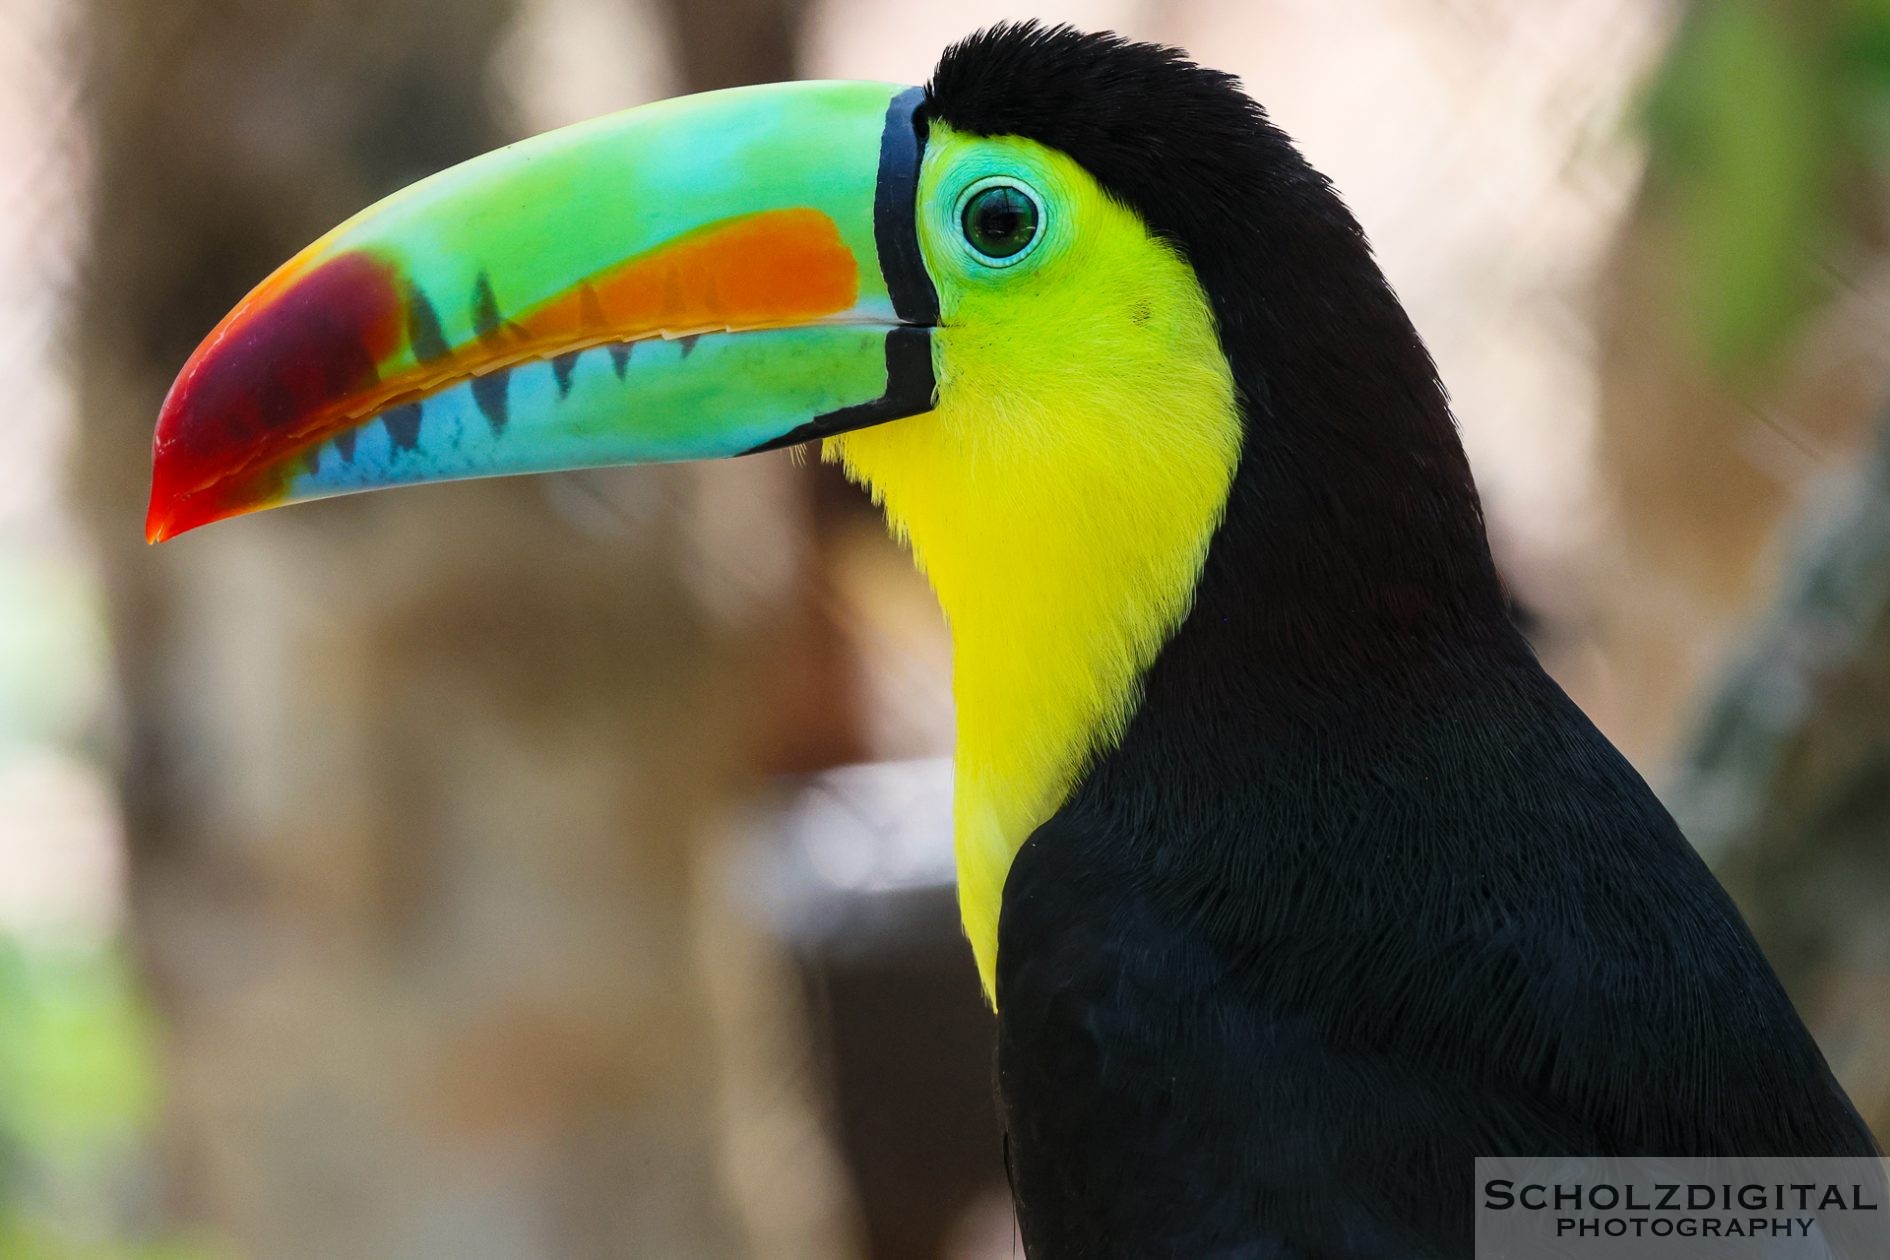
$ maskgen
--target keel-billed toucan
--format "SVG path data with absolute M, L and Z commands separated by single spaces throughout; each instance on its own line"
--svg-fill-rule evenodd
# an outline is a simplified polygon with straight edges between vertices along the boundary
M 1496 1154 L 1870 1154 L 1875 1148 L 1730 902 L 1640 778 L 1546 675 L 1506 613 L 1471 475 L 1431 360 L 1342 202 L 1233 80 L 1161 47 L 1025 24 L 997 27 L 949 49 L 925 90 L 854 82 L 777 85 L 672 100 L 546 135 L 443 172 L 348 221 L 270 276 L 207 337 L 166 399 L 157 432 L 151 539 L 280 502 L 449 478 L 734 455 L 814 440 L 873 494 L 934 585 L 952 629 L 958 718 L 956 838 L 964 926 L 999 1020 L 999 1082 L 1024 1241 L 1032 1257 L 1400 1257 L 1468 1254 L 1471 1158 Z

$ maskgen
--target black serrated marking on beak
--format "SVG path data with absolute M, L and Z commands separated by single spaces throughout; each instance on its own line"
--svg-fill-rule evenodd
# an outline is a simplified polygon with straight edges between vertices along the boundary
M 471 301 L 473 327 L 480 341 L 490 343 L 498 338 L 504 321 L 498 306 L 488 273 L 482 270 L 476 280 Z
M 575 367 L 581 351 L 570 351 L 555 356 L 550 362 L 560 400 L 568 396 Z
M 681 359 L 687 359 L 694 350 L 701 334 L 693 334 L 676 338 L 681 348 Z
M 303 456 L 303 465 L 308 475 L 318 475 L 321 467 L 321 444 L 317 443 L 306 451 Z
M 608 352 L 614 372 L 620 381 L 624 379 L 633 353 L 634 343 L 626 342 L 615 342 L 608 345 Z
M 357 434 L 356 430 L 351 428 L 338 433 L 334 437 L 333 442 L 338 454 L 345 464 L 352 464 L 354 456 Z
M 509 369 L 472 377 L 471 388 L 475 403 L 496 436 L 502 435 L 508 419 L 509 409 L 509 381 L 511 374 Z
M 409 343 L 417 360 L 423 363 L 429 363 L 446 357 L 451 351 L 444 338 L 437 311 L 425 293 L 416 285 L 408 283 L 404 302 Z
M 395 450 L 417 451 L 422 420 L 421 404 L 413 403 L 394 408 L 384 413 L 382 418 Z

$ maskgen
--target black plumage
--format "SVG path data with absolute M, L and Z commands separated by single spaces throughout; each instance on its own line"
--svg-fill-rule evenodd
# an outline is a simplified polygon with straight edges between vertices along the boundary
M 1876 1149 L 1733 906 L 1643 781 L 1546 674 L 1506 614 L 1470 472 L 1432 362 L 1341 200 L 1232 80 L 1164 48 L 1034 25 L 996 27 L 949 49 L 929 85 L 928 115 L 964 132 L 1021 135 L 1068 153 L 1191 262 L 1210 300 L 1243 406 L 1244 451 L 1190 611 L 1146 676 L 1144 696 L 1119 747 L 1096 757 L 1061 809 L 1021 850 L 1006 887 L 999 938 L 1000 1085 L 1023 1239 L 1035 1259 L 1468 1256 L 1473 1156 L 1601 1153 L 1868 1155 Z

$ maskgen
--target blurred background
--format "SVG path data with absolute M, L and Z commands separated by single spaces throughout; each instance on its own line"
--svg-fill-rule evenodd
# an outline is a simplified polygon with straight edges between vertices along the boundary
M 355 209 L 421 175 L 527 133 L 678 92 L 808 75 L 922 81 L 944 43 L 996 18 L 1037 15 L 1177 43 L 1244 80 L 1349 198 L 1444 370 L 1490 510 L 1498 555 L 1545 661 L 1653 782 L 1738 898 L 1856 1101 L 1890 1135 L 1890 81 L 1890 0 L 1044 0 L 1031 8 L 975 0 L 0 0 L 0 871 L 0 1254 L 9 1260 L 660 1257 L 976 1260 L 1015 1255 L 990 1096 L 990 1031 L 951 908 L 948 847 L 949 649 L 933 602 L 858 495 L 805 458 L 576 475 L 368 496 L 268 515 L 151 550 L 141 542 L 149 437 L 159 397 L 201 334 L 273 265 Z

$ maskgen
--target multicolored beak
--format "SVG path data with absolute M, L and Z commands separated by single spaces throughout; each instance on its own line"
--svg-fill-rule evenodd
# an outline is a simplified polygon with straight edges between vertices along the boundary
M 276 505 L 401 484 L 619 464 L 722 457 L 779 447 L 930 410 L 934 389 L 930 339 L 938 304 L 917 247 L 914 206 L 923 141 L 919 90 L 867 83 L 801 83 L 737 89 L 658 103 L 534 138 L 448 170 L 388 198 L 323 237 L 264 281 L 201 343 L 167 396 L 157 425 L 147 537 L 155 543 L 205 523 Z

